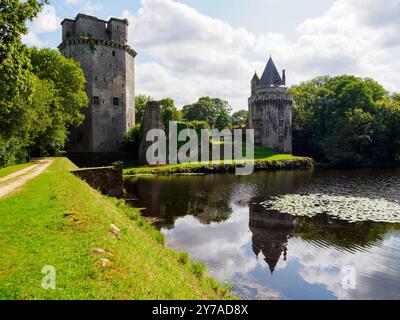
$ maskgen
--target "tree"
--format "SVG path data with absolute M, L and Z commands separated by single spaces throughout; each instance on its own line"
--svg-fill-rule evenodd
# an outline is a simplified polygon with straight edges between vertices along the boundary
M 238 127 L 246 127 L 248 123 L 248 118 L 249 114 L 247 110 L 240 110 L 232 114 L 232 122 L 233 126 Z
M 181 121 L 182 119 L 182 112 L 177 109 L 174 103 L 174 100 L 170 98 L 166 98 L 159 101 L 161 108 L 163 122 L 167 132 L 169 127 L 169 122 L 174 121 Z
M 353 76 L 340 76 L 338 77 L 320 77 L 293 87 L 290 90 L 294 97 L 293 114 L 293 145 L 296 153 L 313 156 L 318 162 L 326 162 L 337 165 L 367 165 L 392 163 L 399 160 L 400 150 L 400 99 L 398 94 L 390 95 L 380 84 L 369 78 L 364 79 Z
M 31 67 L 26 47 L 21 43 L 21 35 L 28 32 L 26 22 L 33 19 L 47 2 L 47 0 L 41 1 L 30 0 L 26 1 L 10 0 L 1 0 L 0 5 L 0 114 L 0 147 L 0 166 L 8 165 L 21 158 L 24 152 L 20 152 L 21 148 L 25 147 L 29 141 L 29 132 L 31 128 L 32 115 L 28 106 L 32 98 L 33 83 L 34 79 L 30 71 Z
M 148 101 L 150 101 L 154 100 L 152 97 L 144 95 L 139 95 L 135 97 L 135 113 L 136 123 L 140 123 L 142 122 L 146 106 Z
M 217 128 L 220 130 L 227 128 L 230 128 L 232 124 L 232 120 L 230 115 L 231 109 L 228 102 L 224 100 L 218 98 L 202 97 L 196 103 L 184 106 L 182 111 L 183 113 L 183 119 L 186 121 L 207 121 L 211 128 Z
M 48 155 L 53 154 L 57 150 L 63 148 L 68 136 L 69 128 L 78 126 L 83 122 L 84 118 L 83 114 L 81 113 L 82 109 L 88 105 L 88 98 L 84 89 L 86 81 L 83 71 L 78 63 L 61 55 L 58 50 L 32 48 L 30 51 L 32 70 L 35 75 L 42 83 L 38 86 L 43 96 L 45 88 L 42 86 L 46 83 L 49 104 L 42 102 L 44 100 L 41 96 L 39 102 L 42 103 L 42 112 L 45 111 L 44 117 L 50 120 L 47 125 L 40 134 L 36 136 L 33 145 L 36 152 L 42 155 Z

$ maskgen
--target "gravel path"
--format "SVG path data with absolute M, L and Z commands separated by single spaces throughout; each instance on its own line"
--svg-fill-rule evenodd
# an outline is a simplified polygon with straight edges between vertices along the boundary
M 39 159 L 34 161 L 34 165 L 31 166 L 9 175 L 0 179 L 0 199 L 11 193 L 15 191 L 25 184 L 25 183 L 41 174 L 45 170 L 46 170 L 53 161 L 54 160 L 48 159 Z

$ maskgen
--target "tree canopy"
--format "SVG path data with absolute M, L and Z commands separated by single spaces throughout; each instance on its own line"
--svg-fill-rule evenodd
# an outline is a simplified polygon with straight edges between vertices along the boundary
M 38 135 L 33 143 L 33 147 L 40 153 L 53 153 L 58 149 L 63 148 L 68 136 L 68 129 L 73 126 L 78 126 L 84 119 L 82 109 L 88 105 L 88 98 L 84 89 L 86 82 L 84 74 L 78 63 L 71 59 L 67 59 L 56 50 L 45 49 L 39 50 L 33 47 L 30 51 L 32 68 L 33 72 L 40 82 L 51 85 L 50 91 L 40 86 L 43 95 L 47 93 L 46 101 L 50 101 L 49 106 L 45 108 L 46 102 L 42 98 L 36 103 L 43 106 L 40 111 L 42 112 L 43 116 L 48 118 L 49 122 L 47 126 L 42 128 L 42 133 Z
M 26 34 L 28 30 L 26 22 L 33 19 L 48 2 L 47 0 L 40 1 L 30 0 L 25 1 L 11 0 L 0 0 L 0 135 L 0 167 L 25 160 L 27 156 L 35 150 L 35 155 L 48 155 L 63 147 L 66 141 L 69 126 L 81 124 L 83 117 L 80 112 L 82 108 L 87 105 L 87 97 L 84 91 L 85 78 L 79 65 L 71 60 L 64 57 L 56 50 L 42 49 L 28 49 L 21 41 L 21 35 Z
M 293 118 L 293 135 L 294 151 L 299 154 L 313 156 L 318 162 L 326 162 L 336 165 L 367 165 L 392 163 L 399 159 L 400 153 L 400 102 L 397 94 L 391 95 L 379 84 L 373 80 L 368 78 L 364 79 L 353 76 L 339 76 L 337 77 L 320 77 L 293 87 L 290 90 L 294 97 Z
M 166 98 L 159 101 L 161 105 L 161 109 L 163 122 L 166 129 L 168 131 L 169 126 L 169 122 L 174 121 L 181 121 L 182 119 L 182 112 L 176 108 L 175 104 L 173 99 L 169 98 Z
M 246 127 L 248 124 L 248 120 L 249 114 L 247 110 L 240 110 L 238 111 L 233 113 L 232 116 L 232 125 L 235 127 Z
M 202 97 L 196 103 L 187 105 L 183 107 L 183 119 L 186 121 L 205 121 L 209 124 L 210 128 L 216 128 L 220 130 L 231 127 L 232 123 L 232 119 L 230 115 L 232 109 L 227 101 L 218 98 Z
M 135 97 L 135 115 L 136 123 L 141 123 L 143 119 L 144 114 L 147 103 L 148 102 L 154 100 L 151 96 L 140 94 Z

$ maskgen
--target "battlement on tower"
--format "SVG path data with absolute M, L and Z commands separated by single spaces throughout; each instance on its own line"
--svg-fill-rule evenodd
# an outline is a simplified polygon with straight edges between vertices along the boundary
M 75 19 L 64 19 L 61 24 L 62 26 L 62 41 L 64 42 L 71 39 L 76 39 L 88 37 L 98 40 L 110 40 L 126 44 L 128 40 L 128 20 L 124 19 L 111 18 L 109 21 L 101 20 L 96 17 L 83 14 L 78 14 Z

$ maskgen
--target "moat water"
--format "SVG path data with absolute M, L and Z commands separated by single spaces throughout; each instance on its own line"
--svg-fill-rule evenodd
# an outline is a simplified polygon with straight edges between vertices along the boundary
M 143 209 L 143 216 L 158 217 L 156 224 L 165 235 L 168 247 L 189 253 L 193 261 L 203 262 L 207 265 L 208 275 L 233 285 L 233 292 L 245 299 L 400 299 L 400 170 L 326 170 L 319 169 L 307 171 L 273 172 L 259 172 L 247 177 L 228 175 L 187 176 L 154 178 L 146 177 L 128 180 L 125 185 L 130 198 L 138 199 L 132 204 Z

